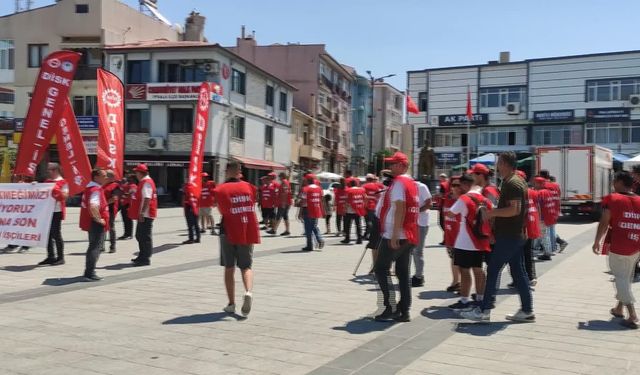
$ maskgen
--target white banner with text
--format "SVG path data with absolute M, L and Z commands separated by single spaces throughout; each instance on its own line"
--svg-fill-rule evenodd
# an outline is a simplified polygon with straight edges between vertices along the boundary
M 14 245 L 36 247 L 47 247 L 48 238 L 53 211 L 55 207 L 55 200 L 51 195 L 54 184 L 50 183 L 30 184 L 20 183 L 0 184 L 0 243 L 7 245 Z

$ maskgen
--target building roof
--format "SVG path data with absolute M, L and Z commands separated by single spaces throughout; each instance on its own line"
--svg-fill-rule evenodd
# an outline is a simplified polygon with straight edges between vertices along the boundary
M 401 94 L 405 94 L 404 93 L 403 91 L 396 88 L 392 85 L 386 82 L 375 82 L 374 87 L 383 87 L 385 86 Z
M 415 73 L 421 73 L 433 71 L 444 70 L 465 69 L 486 67 L 503 66 L 509 65 L 524 64 L 532 62 L 555 60 L 570 59 L 590 57 L 623 55 L 628 54 L 636 54 L 640 53 L 640 50 L 626 50 L 628 51 L 607 52 L 586 54 L 570 55 L 528 59 L 504 63 L 489 63 L 470 65 L 456 66 L 448 67 L 428 68 L 424 69 L 407 71 L 408 74 Z
M 193 41 L 170 41 L 166 39 L 154 39 L 156 40 L 143 41 L 117 45 L 107 45 L 104 49 L 111 52 L 123 52 L 143 50 L 172 49 L 196 49 L 205 48 L 216 49 L 230 55 L 244 64 L 250 66 L 254 69 L 277 80 L 279 83 L 288 87 L 292 90 L 298 90 L 297 88 L 284 80 L 265 70 L 245 59 L 241 57 L 231 50 L 216 43 Z

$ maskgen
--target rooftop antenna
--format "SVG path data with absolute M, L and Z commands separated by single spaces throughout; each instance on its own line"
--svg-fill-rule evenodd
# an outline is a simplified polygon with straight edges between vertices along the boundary
M 139 9 L 141 13 L 147 14 L 159 20 L 169 26 L 172 26 L 171 22 L 158 11 L 157 0 L 139 0 Z

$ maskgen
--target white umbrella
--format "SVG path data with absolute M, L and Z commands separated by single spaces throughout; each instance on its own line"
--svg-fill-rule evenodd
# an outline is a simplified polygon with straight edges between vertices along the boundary
M 474 159 L 470 160 L 470 165 L 473 166 L 474 164 L 481 163 L 488 166 L 492 166 L 495 164 L 496 160 L 496 155 L 493 153 L 490 153 L 483 155 Z
M 635 165 L 640 165 L 640 155 L 638 155 L 634 157 L 627 160 L 623 162 L 623 169 L 626 170 L 630 171 Z
M 341 176 L 337 174 L 329 172 L 323 172 L 316 174 L 316 177 L 321 180 L 340 180 Z

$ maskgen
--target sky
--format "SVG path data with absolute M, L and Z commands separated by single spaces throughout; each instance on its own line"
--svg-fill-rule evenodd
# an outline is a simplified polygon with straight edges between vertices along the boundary
M 325 44 L 328 52 L 341 63 L 353 66 L 363 76 L 368 69 L 376 77 L 392 74 L 397 76 L 385 80 L 401 90 L 406 88 L 406 71 L 430 68 L 479 64 L 498 59 L 499 51 L 511 51 L 511 61 L 535 58 L 639 49 L 637 17 L 640 13 L 640 1 L 633 0 L 407 0 L 211 0 L 158 0 L 159 11 L 173 23 L 184 24 L 184 19 L 192 9 L 207 17 L 205 34 L 209 41 L 226 46 L 233 46 L 243 24 L 249 32 L 255 30 L 258 45 L 294 43 Z M 0 14 L 13 13 L 14 0 L 0 0 Z M 52 4 L 54 0 L 34 0 L 34 7 Z M 122 0 L 137 9 L 137 0 Z

